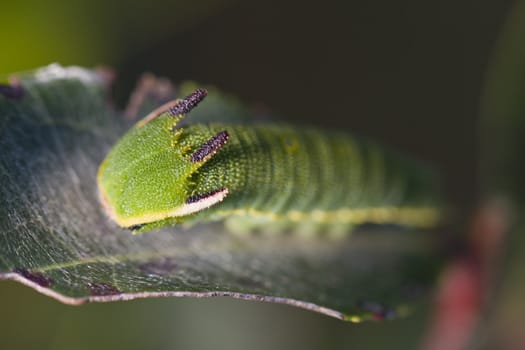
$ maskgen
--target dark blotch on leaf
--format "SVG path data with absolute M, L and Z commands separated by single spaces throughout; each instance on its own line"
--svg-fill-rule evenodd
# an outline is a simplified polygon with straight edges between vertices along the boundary
M 24 95 L 24 90 L 21 86 L 17 85 L 10 85 L 0 84 L 0 94 L 1 94 L 8 98 L 16 100 L 20 100 Z
M 47 277 L 41 273 L 37 272 L 35 272 L 25 269 L 15 269 L 14 272 L 17 273 L 27 279 L 43 287 L 49 287 L 53 284 L 53 280 L 51 278 Z
M 370 301 L 361 301 L 358 303 L 358 307 L 366 311 L 371 312 L 376 320 L 388 320 L 392 319 L 396 317 L 396 311 L 393 309 L 385 306 L 379 303 L 374 302 Z
M 91 295 L 94 296 L 99 296 L 114 295 L 122 293 L 114 286 L 109 284 L 103 283 L 88 283 L 88 287 Z

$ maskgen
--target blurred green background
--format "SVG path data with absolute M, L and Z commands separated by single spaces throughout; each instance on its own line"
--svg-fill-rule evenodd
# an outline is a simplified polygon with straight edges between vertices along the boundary
M 113 67 L 117 72 L 116 101 L 123 106 L 139 74 L 148 71 L 179 81 L 190 79 L 216 85 L 250 103 L 270 110 L 290 121 L 352 130 L 432 162 L 444 174 L 444 186 L 457 217 L 464 217 L 472 210 L 479 184 L 477 169 L 477 123 L 486 74 L 504 22 L 513 4 L 510 0 L 417 1 L 413 0 L 344 1 L 328 0 L 322 2 L 209 0 L 193 1 L 124 1 L 50 0 L 46 1 L 3 1 L 0 5 L 0 74 L 30 69 L 53 62 L 90 66 L 103 65 Z M 400 349 L 418 348 L 430 314 L 431 304 L 424 305 L 408 318 L 384 323 L 351 324 L 287 306 L 256 303 L 221 298 L 207 299 L 163 299 L 88 305 L 77 307 L 66 306 L 12 282 L 1 282 L 0 287 L 0 347 L 7 349 L 142 349 L 182 348 L 251 349 L 333 348 Z

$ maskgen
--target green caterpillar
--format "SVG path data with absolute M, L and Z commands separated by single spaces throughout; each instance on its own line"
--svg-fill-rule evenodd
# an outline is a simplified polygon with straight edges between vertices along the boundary
M 283 124 L 199 123 L 181 127 L 180 122 L 208 93 L 199 89 L 183 99 L 174 101 L 160 110 L 156 110 L 139 122 L 114 146 L 100 166 L 97 179 L 102 203 L 109 216 L 121 226 L 137 232 L 143 232 L 169 225 L 214 220 L 226 220 L 229 226 L 243 229 L 264 228 L 268 230 L 300 229 L 308 231 L 347 232 L 352 226 L 365 223 L 394 224 L 418 227 L 430 227 L 436 224 L 439 215 L 436 185 L 432 174 L 424 167 L 399 155 L 385 151 L 375 144 L 356 139 L 345 133 L 322 131 L 312 128 L 298 128 Z

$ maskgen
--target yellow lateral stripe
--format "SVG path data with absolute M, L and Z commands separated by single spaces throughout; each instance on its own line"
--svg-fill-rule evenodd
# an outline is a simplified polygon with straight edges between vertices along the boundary
M 376 208 L 367 208 L 353 209 L 347 208 L 331 211 L 314 210 L 310 212 L 305 212 L 293 210 L 282 214 L 262 211 L 250 208 L 246 209 L 218 210 L 213 214 L 222 218 L 233 216 L 249 216 L 264 219 L 271 221 L 278 221 L 285 220 L 293 222 L 299 222 L 308 221 L 318 223 L 341 223 L 356 224 L 369 223 L 385 224 L 389 223 L 423 227 L 430 227 L 435 225 L 438 221 L 440 216 L 438 209 L 431 207 L 380 207 Z
M 346 208 L 330 211 L 314 210 L 309 212 L 303 211 L 291 210 L 285 213 L 279 213 L 263 211 L 251 208 L 244 209 L 219 210 L 214 212 L 213 216 L 219 218 L 226 218 L 232 216 L 247 216 L 272 221 L 308 222 L 319 223 L 329 223 L 358 224 L 367 223 L 388 224 L 388 223 L 420 227 L 432 227 L 438 222 L 440 217 L 439 212 L 436 208 L 430 207 L 374 207 L 370 208 Z M 127 218 L 117 217 L 114 219 L 123 227 L 128 227 L 133 225 L 149 223 L 173 217 L 180 216 L 181 207 L 174 209 L 145 214 L 138 217 Z

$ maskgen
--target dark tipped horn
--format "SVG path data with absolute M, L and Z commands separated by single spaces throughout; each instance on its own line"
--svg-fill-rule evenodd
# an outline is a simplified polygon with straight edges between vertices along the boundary
M 169 109 L 168 112 L 169 115 L 174 116 L 188 113 L 204 99 L 207 95 L 207 91 L 203 89 L 198 89 L 187 96 L 174 106 Z
M 225 145 L 229 137 L 228 131 L 221 131 L 214 136 L 206 142 L 198 149 L 192 154 L 190 160 L 195 163 L 205 160 L 215 154 L 221 147 Z

